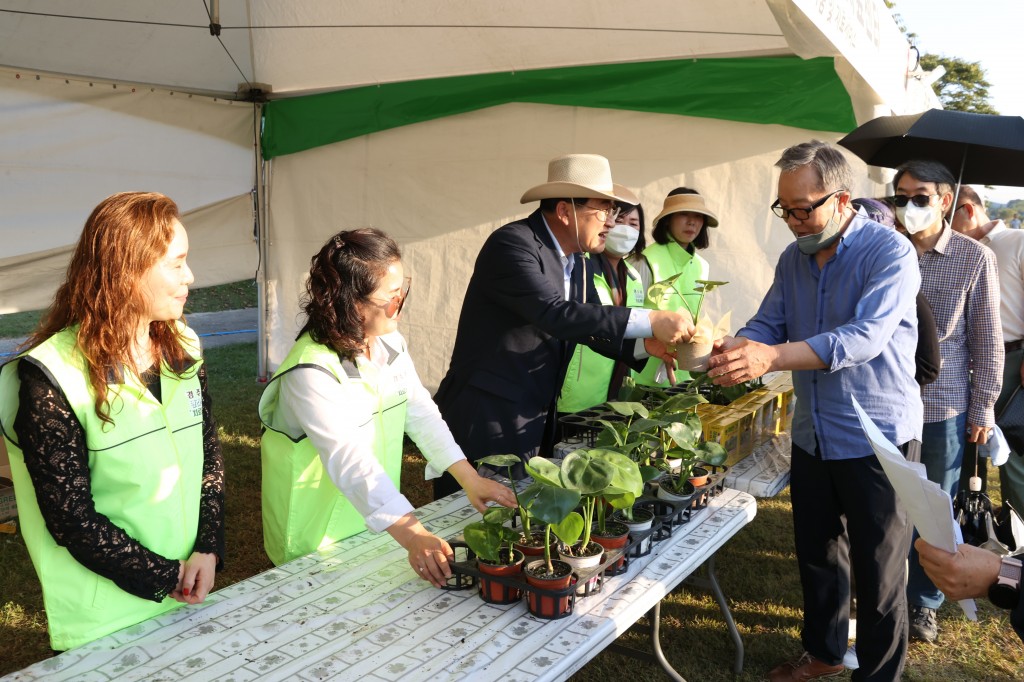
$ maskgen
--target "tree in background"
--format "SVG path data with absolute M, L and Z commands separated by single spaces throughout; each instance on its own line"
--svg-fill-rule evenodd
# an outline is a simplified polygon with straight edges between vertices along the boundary
M 925 71 L 930 71 L 941 65 L 947 72 L 932 85 L 945 109 L 984 114 L 999 114 L 989 101 L 989 89 L 990 85 L 985 76 L 985 71 L 978 62 L 970 62 L 957 57 L 940 56 L 928 53 L 921 57 L 920 64 Z
M 941 56 L 930 53 L 920 56 L 920 67 L 926 71 L 931 71 L 941 64 L 947 72 L 939 79 L 932 86 L 945 109 L 974 113 L 998 114 L 989 101 L 989 89 L 991 85 L 985 77 L 985 71 L 978 62 L 972 62 L 956 57 Z M 896 2 L 892 0 L 885 0 L 885 4 L 890 10 L 896 24 L 912 45 L 916 44 L 917 34 L 909 31 L 902 17 L 896 10 Z
M 993 208 L 992 202 L 986 202 L 987 212 L 990 218 L 1002 220 L 1007 223 L 1017 215 L 1024 221 L 1024 199 L 1014 199 L 1004 206 Z

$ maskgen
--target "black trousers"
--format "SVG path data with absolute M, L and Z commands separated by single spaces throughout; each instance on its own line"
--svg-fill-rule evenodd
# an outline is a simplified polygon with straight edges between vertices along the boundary
M 848 646 L 851 565 L 856 576 L 858 669 L 853 674 L 853 680 L 898 680 L 903 672 L 907 650 L 908 629 L 905 578 L 905 568 L 912 527 L 876 457 L 872 456 L 846 460 L 822 460 L 817 450 L 813 455 L 794 445 L 792 449 L 791 490 L 796 548 L 804 601 L 803 647 L 811 654 L 829 664 L 840 664 Z M 908 460 L 920 461 L 920 443 L 912 440 L 901 448 Z

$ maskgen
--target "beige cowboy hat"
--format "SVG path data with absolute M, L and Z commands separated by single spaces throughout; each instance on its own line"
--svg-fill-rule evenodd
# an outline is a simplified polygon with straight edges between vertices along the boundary
M 719 223 L 717 217 L 706 205 L 704 198 L 698 194 L 680 194 L 676 195 L 667 196 L 664 201 L 663 209 L 651 223 L 656 226 L 662 218 L 673 213 L 686 212 L 692 212 L 701 214 L 708 217 L 708 227 L 717 227 Z
M 609 162 L 605 157 L 593 154 L 569 154 L 550 160 L 548 168 L 548 181 L 526 191 L 521 198 L 521 204 L 544 199 L 560 199 L 593 198 L 606 199 L 635 205 L 639 203 L 638 197 L 625 187 L 612 182 Z

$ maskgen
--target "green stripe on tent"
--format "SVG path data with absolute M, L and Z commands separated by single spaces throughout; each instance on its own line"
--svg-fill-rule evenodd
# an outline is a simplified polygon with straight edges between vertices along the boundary
M 514 102 L 629 110 L 789 126 L 814 130 L 848 132 L 856 126 L 850 97 L 834 70 L 832 58 L 764 57 L 663 61 L 548 69 L 409 81 L 272 101 L 265 104 L 262 146 L 265 158 L 293 153 L 387 129 Z

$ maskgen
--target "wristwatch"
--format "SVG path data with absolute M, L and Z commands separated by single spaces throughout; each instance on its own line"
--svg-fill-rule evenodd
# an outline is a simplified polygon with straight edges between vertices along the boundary
M 1020 591 L 1022 572 L 1022 564 L 1021 560 L 1003 555 L 1001 562 L 1000 571 L 996 582 L 990 586 L 988 594 L 990 602 L 1003 609 L 1015 609 L 1020 599 Z

